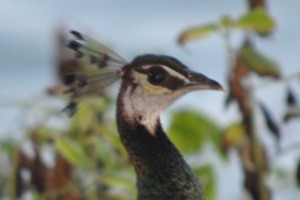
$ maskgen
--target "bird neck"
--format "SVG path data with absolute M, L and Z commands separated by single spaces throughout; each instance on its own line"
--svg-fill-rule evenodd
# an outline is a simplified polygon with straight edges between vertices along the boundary
M 152 199 L 155 197 L 164 197 L 164 199 L 176 196 L 180 199 L 204 199 L 198 179 L 194 174 L 174 145 L 171 142 L 163 130 L 160 123 L 159 117 L 157 117 L 155 125 L 151 133 L 144 123 L 140 123 L 138 115 L 137 117 L 128 116 L 128 109 L 132 109 L 124 104 L 126 101 L 125 93 L 120 92 L 117 104 L 117 124 L 119 133 L 122 141 L 128 153 L 129 157 L 135 168 L 137 175 L 137 182 L 139 199 Z

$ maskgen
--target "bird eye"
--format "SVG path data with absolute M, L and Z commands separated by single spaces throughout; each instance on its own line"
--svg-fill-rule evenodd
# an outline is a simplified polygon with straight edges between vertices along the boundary
M 156 85 L 160 84 L 161 83 L 165 80 L 165 74 L 163 70 L 159 69 L 154 69 L 150 71 L 148 75 L 148 80 L 151 84 Z

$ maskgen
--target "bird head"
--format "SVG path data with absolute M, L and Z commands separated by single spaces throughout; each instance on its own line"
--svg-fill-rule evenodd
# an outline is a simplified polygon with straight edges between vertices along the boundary
M 129 120 L 136 121 L 146 126 L 150 132 L 154 132 L 155 127 L 160 114 L 164 109 L 181 96 L 191 91 L 208 89 L 215 90 L 223 90 L 222 86 L 217 82 L 200 73 L 195 72 L 191 70 L 175 58 L 167 56 L 147 54 L 138 57 L 121 69 L 122 86 L 120 92 L 120 96 L 119 101 L 122 101 L 122 106 Z
M 122 109 L 129 121 L 138 122 L 146 126 L 151 132 L 156 125 L 160 114 L 164 109 L 181 96 L 191 91 L 207 89 L 222 90 L 222 85 L 200 73 L 194 72 L 176 59 L 168 56 L 148 54 L 136 57 L 131 63 L 127 61 L 116 53 L 95 40 L 76 31 L 70 31 L 74 38 L 66 45 L 75 52 L 75 58 L 82 69 L 77 73 L 69 73 L 64 75 L 64 81 L 67 87 L 66 92 L 71 95 L 72 101 L 63 109 L 70 117 L 75 113 L 79 99 L 84 96 L 93 95 L 98 96 L 106 88 L 121 78 L 122 83 L 118 99 L 118 108 Z

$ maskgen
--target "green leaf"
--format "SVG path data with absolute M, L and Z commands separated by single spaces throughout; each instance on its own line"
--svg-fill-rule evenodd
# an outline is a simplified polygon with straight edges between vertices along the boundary
M 110 104 L 109 100 L 107 97 L 103 97 L 99 98 L 99 96 L 97 99 L 93 98 L 86 100 L 85 104 L 83 104 L 75 115 L 73 116 L 72 121 L 72 128 L 76 130 L 76 132 L 80 132 L 87 133 L 89 129 L 93 127 L 95 123 L 99 123 L 97 120 L 105 111 L 109 106 L 108 104 Z
M 227 16 L 223 16 L 220 21 L 220 23 L 223 27 L 227 28 L 232 27 L 234 26 L 235 22 L 232 18 L 226 15 Z
M 238 123 L 234 123 L 227 127 L 222 136 L 222 145 L 224 149 L 225 150 L 226 150 L 234 146 L 237 146 L 242 145 L 245 140 L 246 134 L 244 129 L 242 125 L 243 124 Z
M 218 24 L 212 23 L 201 26 L 190 28 L 183 32 L 178 38 L 178 43 L 182 45 L 187 42 L 192 40 L 201 39 L 217 31 L 219 28 Z
M 81 106 L 77 113 L 73 116 L 72 121 L 72 127 L 78 132 L 87 132 L 87 131 L 92 125 L 94 115 L 94 111 L 90 103 L 89 103 Z
M 17 147 L 17 145 L 15 141 L 11 139 L 4 139 L 3 141 L 3 138 L 0 142 L 0 151 L 4 151 L 8 156 L 11 160 L 13 158 L 15 151 Z
M 55 146 L 57 150 L 67 161 L 73 165 L 85 168 L 92 168 L 92 164 L 88 157 L 86 155 L 83 149 L 80 144 L 68 138 L 64 137 L 56 137 L 55 140 Z
M 275 23 L 271 16 L 269 16 L 267 12 L 262 8 L 256 8 L 244 16 L 237 20 L 236 25 L 236 27 L 241 28 L 247 30 L 254 30 L 262 34 L 266 34 L 269 33 L 274 30 L 275 26 Z
M 254 48 L 250 46 L 245 46 L 241 48 L 239 53 L 240 53 L 241 58 L 245 63 L 249 70 L 250 70 L 261 76 L 269 76 L 277 79 L 281 77 L 281 73 L 279 67 L 276 62 L 275 62 Z
M 216 183 L 215 178 L 215 174 L 213 169 L 211 165 L 205 165 L 194 169 L 194 171 L 199 178 L 205 194 L 206 199 L 210 199 L 211 200 L 215 199 L 216 189 L 215 187 Z
M 216 123 L 215 123 L 209 119 L 204 115 L 191 111 L 186 111 L 182 112 L 174 113 L 172 120 L 169 131 L 169 135 L 171 139 L 180 150 L 186 153 L 190 153 L 198 151 L 206 142 L 211 141 L 220 133 L 220 130 Z

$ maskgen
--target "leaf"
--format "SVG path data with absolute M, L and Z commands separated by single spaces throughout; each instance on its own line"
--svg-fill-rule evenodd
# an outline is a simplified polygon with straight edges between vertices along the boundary
M 68 138 L 64 137 L 59 137 L 55 138 L 55 144 L 54 144 L 57 150 L 67 161 L 73 165 L 85 168 L 91 168 L 92 166 L 92 164 L 88 157 L 86 155 L 83 149 L 80 145 L 80 144 Z
M 17 144 L 15 143 L 17 142 L 9 138 L 7 139 L 1 139 L 0 142 L 0 151 L 4 151 L 7 156 L 11 159 L 12 159 L 16 150 Z
M 297 104 L 297 100 L 293 92 L 289 87 L 288 90 L 286 102 L 289 106 L 295 106 Z
M 82 105 L 76 114 L 72 118 L 72 128 L 76 130 L 77 132 L 81 132 L 86 133 L 90 128 L 94 127 L 95 122 L 96 123 L 100 123 L 97 120 L 104 112 L 108 107 L 109 102 L 107 98 L 99 98 L 99 97 L 96 99 L 92 99 L 86 100 L 86 103 Z
M 262 8 L 260 7 L 255 9 L 238 19 L 236 23 L 236 27 L 241 28 L 247 30 L 253 30 L 259 33 L 263 34 L 267 34 L 273 31 L 275 27 L 275 23 L 271 16 L 269 16 L 269 14 Z
M 220 21 L 220 24 L 224 27 L 226 28 L 233 27 L 235 23 L 233 19 L 228 16 L 223 16 Z
M 116 198 L 112 198 L 115 199 L 136 199 L 135 175 L 133 168 L 127 169 L 122 168 L 118 170 L 114 170 L 106 171 L 99 177 L 98 184 L 103 185 L 104 185 L 111 188 L 112 193 L 108 195 Z
M 222 137 L 222 149 L 225 154 L 228 150 L 229 149 L 233 147 L 237 147 L 241 146 L 245 143 L 246 139 L 246 134 L 242 124 L 238 123 L 234 123 L 224 130 Z
M 213 23 L 209 23 L 211 24 L 208 24 L 197 27 L 190 28 L 183 32 L 178 38 L 178 42 L 181 46 L 182 45 L 187 42 L 192 40 L 201 39 L 205 37 L 210 35 L 218 30 L 219 28 L 218 24 Z
M 280 139 L 280 130 L 272 115 L 265 105 L 261 103 L 259 103 L 260 108 L 263 114 L 265 121 L 266 124 L 271 133 L 276 137 L 277 141 Z
M 73 128 L 78 132 L 87 132 L 88 129 L 92 126 L 94 115 L 95 110 L 93 110 L 91 104 L 89 103 L 81 106 L 77 113 L 72 118 L 72 128 Z
M 296 182 L 299 189 L 300 187 L 300 161 L 299 159 L 296 167 Z
M 263 54 L 247 43 L 247 44 L 242 47 L 239 52 L 240 55 L 243 60 L 248 68 L 253 72 L 254 72 L 260 76 L 269 76 L 278 79 L 281 77 L 281 73 L 279 69 L 279 66 L 274 61 L 267 57 Z
M 198 151 L 205 143 L 209 141 L 213 142 L 213 144 L 217 142 L 219 138 L 220 129 L 216 123 L 212 121 L 202 114 L 191 111 L 185 111 L 181 112 L 174 113 L 169 130 L 169 135 L 171 139 L 180 150 L 186 153 L 190 153 Z
M 196 174 L 200 179 L 201 184 L 203 188 L 206 198 L 211 200 L 215 199 L 216 189 L 215 187 L 216 183 L 215 178 L 215 174 L 213 169 L 212 166 L 208 165 L 204 165 L 195 169 L 194 170 Z
M 300 108 L 297 104 L 298 101 L 295 95 L 291 89 L 289 88 L 287 89 L 287 93 L 286 102 L 287 106 L 284 117 L 283 119 L 285 123 L 292 119 L 300 117 Z

